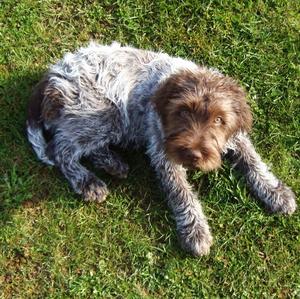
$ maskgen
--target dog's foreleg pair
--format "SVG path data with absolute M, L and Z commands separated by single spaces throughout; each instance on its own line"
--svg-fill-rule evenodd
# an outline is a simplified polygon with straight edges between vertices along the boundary
M 151 145 L 148 149 L 148 154 L 165 191 L 169 205 L 174 215 L 176 223 L 179 240 L 184 249 L 196 256 L 207 254 L 212 243 L 212 238 L 207 221 L 196 195 L 187 181 L 186 176 L 186 171 L 182 167 L 171 162 L 166 157 L 161 143 L 157 140 L 152 140 Z M 238 167 L 243 173 L 250 187 L 255 193 L 258 198 L 273 212 L 279 212 L 287 214 L 293 213 L 296 208 L 295 197 L 292 191 L 273 175 L 257 153 L 248 137 L 241 133 L 231 139 L 228 143 L 228 153 L 232 159 L 234 167 Z

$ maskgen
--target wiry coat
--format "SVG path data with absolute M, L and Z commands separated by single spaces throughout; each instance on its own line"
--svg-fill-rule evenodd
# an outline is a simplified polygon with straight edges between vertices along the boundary
M 110 145 L 144 147 L 167 195 L 168 202 L 175 216 L 180 241 L 183 247 L 195 255 L 207 254 L 212 241 L 208 224 L 200 204 L 186 179 L 185 160 L 191 160 L 189 164 L 208 170 L 215 168 L 219 162 L 216 156 L 227 155 L 234 158 L 235 165 L 243 171 L 250 186 L 260 199 L 273 211 L 292 213 L 296 207 L 294 194 L 271 173 L 255 151 L 246 133 L 251 122 L 251 118 L 241 90 L 234 81 L 225 77 L 216 70 L 198 66 L 192 62 L 164 54 L 127 47 L 121 47 L 117 43 L 107 46 L 91 43 L 88 47 L 79 49 L 76 53 L 67 53 L 62 60 L 52 66 L 36 88 L 30 104 L 27 126 L 28 138 L 40 160 L 58 167 L 68 180 L 76 192 L 83 195 L 84 199 L 102 201 L 108 192 L 105 183 L 79 163 L 83 156 L 91 158 L 96 166 L 104 169 L 111 174 L 125 177 L 129 167 L 110 149 Z M 200 98 L 205 102 L 205 113 L 193 113 L 186 120 L 189 126 L 184 131 L 178 120 L 180 130 L 174 129 L 175 112 L 167 112 L 173 102 L 161 104 L 165 94 L 174 94 L 171 89 L 191 104 L 200 105 Z M 210 105 L 223 109 L 221 122 L 225 118 L 224 130 L 210 121 Z M 173 126 L 164 124 L 165 112 L 172 118 Z M 170 154 L 165 151 L 171 147 Z

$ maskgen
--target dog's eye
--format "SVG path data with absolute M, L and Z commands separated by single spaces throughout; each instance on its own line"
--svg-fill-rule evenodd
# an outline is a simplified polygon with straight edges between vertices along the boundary
M 179 111 L 179 116 L 183 118 L 185 118 L 189 116 L 189 112 L 186 110 L 181 110 L 183 111 Z
M 223 119 L 220 117 L 216 117 L 214 121 L 216 125 L 221 125 L 223 123 Z

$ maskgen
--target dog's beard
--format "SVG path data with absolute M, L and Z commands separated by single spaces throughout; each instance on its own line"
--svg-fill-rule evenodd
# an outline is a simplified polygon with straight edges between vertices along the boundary
M 175 139 L 165 140 L 165 145 L 166 153 L 169 159 L 177 164 L 179 164 L 189 169 L 199 169 L 205 172 L 208 172 L 219 168 L 222 162 L 220 149 L 213 142 L 211 146 L 206 146 L 203 144 L 194 148 L 192 148 L 182 144 Z

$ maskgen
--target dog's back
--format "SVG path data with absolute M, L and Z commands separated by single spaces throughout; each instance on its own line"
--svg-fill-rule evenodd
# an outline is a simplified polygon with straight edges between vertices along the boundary
M 54 164 L 47 156 L 46 149 L 47 144 L 42 134 L 46 130 L 53 134 L 59 129 L 62 133 L 63 129 L 69 139 L 74 141 L 75 127 L 83 134 L 96 137 L 99 132 L 91 129 L 103 127 L 103 132 L 114 129 L 107 123 L 116 122 L 115 131 L 109 132 L 119 135 L 113 142 L 120 143 L 123 139 L 124 143 L 133 142 L 140 145 L 144 134 L 144 115 L 148 113 L 149 100 L 157 88 L 160 82 L 179 69 L 192 69 L 196 67 L 194 63 L 178 58 L 173 58 L 166 54 L 143 50 L 130 47 L 121 47 L 117 42 L 109 46 L 101 45 L 92 42 L 86 47 L 81 48 L 73 53 L 68 53 L 59 61 L 50 67 L 45 77 L 36 87 L 29 105 L 29 115 L 27 125 L 28 138 L 40 160 L 48 164 Z

